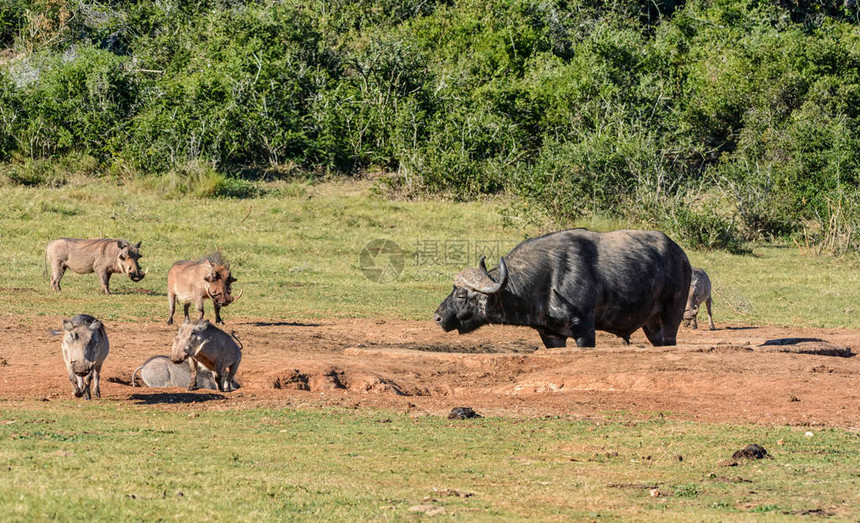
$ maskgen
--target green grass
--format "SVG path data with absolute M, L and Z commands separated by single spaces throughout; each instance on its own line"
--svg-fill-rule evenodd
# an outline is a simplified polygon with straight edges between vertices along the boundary
M 442 200 L 402 201 L 375 197 L 368 184 L 334 183 L 312 186 L 297 183 L 268 185 L 266 195 L 251 199 L 171 199 L 168 192 L 137 182 L 119 185 L 106 181 L 83 179 L 56 189 L 7 186 L 0 204 L 0 287 L 6 298 L 0 304 L 0 315 L 69 315 L 84 311 L 109 320 L 163 319 L 166 314 L 166 271 L 175 260 L 198 257 L 220 246 L 231 261 L 238 281 L 235 288 L 245 290 L 245 298 L 224 314 L 266 318 L 379 317 L 427 320 L 450 289 L 453 275 L 465 265 L 457 246 L 467 248 L 465 263 L 476 263 L 476 248 L 488 248 L 493 259 L 526 238 L 548 231 L 531 223 L 513 227 L 505 216 L 510 207 L 501 199 L 459 204 Z M 855 291 L 860 279 L 860 260 L 855 256 L 836 258 L 803 256 L 795 247 L 754 246 L 752 255 L 688 251 L 692 264 L 706 268 L 714 282 L 716 322 L 860 328 Z M 149 269 L 148 277 L 137 285 L 116 274 L 111 283 L 116 296 L 100 296 L 96 276 L 66 273 L 61 296 L 52 292 L 44 268 L 44 246 L 56 237 L 120 237 L 143 242 L 143 266 Z M 404 268 L 397 281 L 379 284 L 364 277 L 359 256 L 367 242 L 385 237 L 402 247 Z M 605 222 L 596 222 L 599 229 L 611 228 Z
M 381 411 L 262 409 L 193 412 L 122 403 L 61 401 L 52 403 L 4 402 L 0 419 L 0 467 L 0 505 L 6 520 L 152 520 L 189 518 L 193 520 L 339 520 L 408 518 L 417 504 L 444 508 L 446 516 L 465 520 L 560 519 L 668 519 L 673 521 L 747 519 L 762 512 L 787 519 L 804 511 L 820 510 L 847 520 L 859 516 L 860 500 L 854 486 L 859 476 L 858 435 L 837 429 L 818 430 L 809 438 L 802 429 L 783 427 L 738 427 L 655 420 L 633 422 L 498 418 L 456 421 Z M 775 458 L 728 468 L 719 464 L 748 443 L 761 443 Z M 661 496 L 651 496 L 651 487 L 656 487 Z
M 150 406 L 121 401 L 0 401 L 0 512 L 5 520 L 294 520 L 412 519 L 422 516 L 410 508 L 445 509 L 444 517 L 467 520 L 632 520 L 709 521 L 797 518 L 798 514 L 831 515 L 845 520 L 858 518 L 858 435 L 840 429 L 817 430 L 812 438 L 797 428 L 634 420 L 625 412 L 605 413 L 605 421 L 500 418 L 454 421 L 371 410 L 219 409 Z M 373 317 L 427 320 L 451 287 L 451 276 L 465 265 L 457 256 L 445 256 L 444 247 L 490 241 L 503 254 L 523 238 L 545 232 L 531 223 L 511 228 L 507 203 L 501 199 L 467 203 L 388 200 L 374 196 L 367 183 L 270 184 L 265 195 L 254 199 L 172 199 L 170 190 L 149 184 L 82 180 L 54 189 L 6 186 L 0 208 L 0 322 L 44 322 L 46 316 L 87 312 L 107 320 L 162 320 L 166 314 L 166 271 L 175 260 L 196 257 L 220 246 L 229 257 L 246 297 L 224 314 L 266 318 Z M 716 322 L 860 328 L 855 309 L 860 261 L 855 257 L 813 259 L 790 247 L 754 246 L 752 255 L 688 251 L 692 264 L 706 268 L 714 281 Z M 62 295 L 51 292 L 43 268 L 44 247 L 50 239 L 61 237 L 120 237 L 143 242 L 143 265 L 151 271 L 137 284 L 116 275 L 112 280 L 113 296 L 101 296 L 95 275 L 65 275 Z M 359 254 L 366 243 L 377 238 L 391 239 L 404 249 L 404 271 L 396 281 L 380 285 L 361 273 Z M 729 468 L 718 465 L 748 443 L 763 444 L 776 458 Z M 600 230 L 613 225 L 594 222 Z

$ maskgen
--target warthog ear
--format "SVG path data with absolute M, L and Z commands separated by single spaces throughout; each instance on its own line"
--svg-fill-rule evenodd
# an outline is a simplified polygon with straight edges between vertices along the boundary
M 141 247 L 142 241 L 137 242 L 134 246 L 137 250 L 138 249 Z
M 205 320 L 199 324 L 195 326 L 194 331 L 199 333 L 209 328 L 211 324 L 210 324 L 209 320 Z
M 90 324 L 89 329 L 92 331 L 98 331 L 102 326 L 102 324 L 98 319 Z
M 227 283 L 230 284 L 237 281 L 237 279 L 233 277 L 231 276 L 233 275 L 229 275 L 227 279 Z
M 72 324 L 71 320 L 63 318 L 63 329 L 67 331 L 71 331 L 74 327 L 73 322 Z

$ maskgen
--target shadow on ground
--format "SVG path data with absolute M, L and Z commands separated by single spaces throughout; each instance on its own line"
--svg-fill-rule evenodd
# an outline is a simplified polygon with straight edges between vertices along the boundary
M 224 395 L 220 394 L 210 393 L 156 393 L 152 394 L 133 394 L 128 397 L 132 400 L 135 400 L 137 404 L 145 405 L 158 404 L 177 404 L 198 403 L 216 400 L 222 400 L 226 399 Z

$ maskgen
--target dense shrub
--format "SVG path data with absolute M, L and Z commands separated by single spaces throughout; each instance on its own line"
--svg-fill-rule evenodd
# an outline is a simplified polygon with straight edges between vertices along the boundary
M 837 199 L 846 223 L 857 222 L 857 186 L 860 181 L 860 11 L 854 2 L 789 2 L 765 0 L 609 1 L 462 0 L 457 2 L 414 0 L 338 0 L 330 2 L 207 0 L 122 0 L 101 4 L 53 0 L 8 0 L 0 10 L 0 160 L 22 163 L 78 154 L 164 178 L 165 186 L 185 187 L 223 176 L 227 193 L 245 194 L 233 173 L 276 172 L 283 163 L 312 172 L 357 173 L 372 167 L 390 171 L 389 183 L 414 194 L 429 191 L 464 198 L 507 190 L 535 204 L 559 224 L 595 214 L 669 228 L 696 246 L 737 250 L 740 241 L 793 237 L 811 222 L 826 221 Z M 701 187 L 720 195 L 718 209 L 683 206 Z

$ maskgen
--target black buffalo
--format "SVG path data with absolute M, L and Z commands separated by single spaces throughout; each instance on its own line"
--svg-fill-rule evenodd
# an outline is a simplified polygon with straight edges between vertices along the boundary
M 478 268 L 466 268 L 455 277 L 453 291 L 436 310 L 435 320 L 446 332 L 457 329 L 459 333 L 467 333 L 487 324 L 506 324 L 528 326 L 536 329 L 546 347 L 564 347 L 569 336 L 580 347 L 594 347 L 596 330 L 606 331 L 629 341 L 630 335 L 641 327 L 653 346 L 675 345 L 677 332 L 684 313 L 691 277 L 691 268 L 685 252 L 662 232 L 626 230 L 604 233 L 575 229 L 552 233 L 520 243 L 507 256 L 500 259 L 498 267 L 488 272 L 482 257 Z

